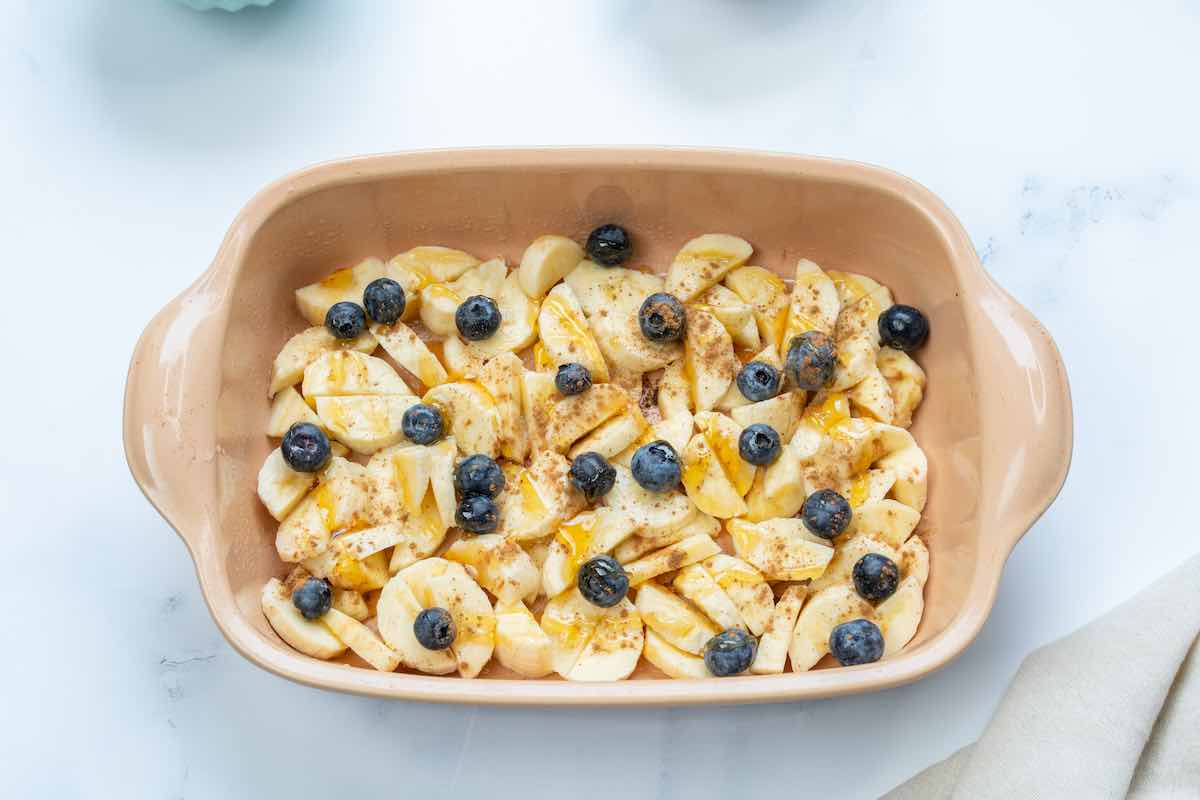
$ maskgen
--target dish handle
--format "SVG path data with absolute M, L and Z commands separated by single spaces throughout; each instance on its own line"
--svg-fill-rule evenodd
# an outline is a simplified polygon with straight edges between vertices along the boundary
M 127 376 L 123 417 L 123 440 L 127 463 L 142 492 L 193 552 L 216 515 L 216 447 L 215 424 L 220 369 L 218 357 L 224 324 L 218 309 L 228 279 L 211 270 L 161 310 L 147 326 L 135 348 Z
M 977 305 L 983 312 L 982 334 L 994 340 L 996 349 L 1009 355 L 985 366 L 989 371 L 979 406 L 984 420 L 1003 420 L 1004 429 L 989 437 L 990 452 L 984 452 L 985 475 L 994 476 L 989 482 L 995 511 L 993 521 L 1010 550 L 1053 502 L 1065 482 L 1071 461 L 1073 442 L 1073 414 L 1068 376 L 1061 355 L 1051 335 L 1033 315 L 994 283 L 992 292 L 985 292 Z

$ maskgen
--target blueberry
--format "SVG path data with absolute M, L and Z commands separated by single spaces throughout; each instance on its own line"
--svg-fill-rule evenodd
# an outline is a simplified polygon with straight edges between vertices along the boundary
M 645 299 L 639 310 L 639 326 L 646 339 L 655 342 L 666 342 L 677 341 L 683 337 L 686 327 L 686 313 L 680 301 L 672 295 L 665 293 L 653 293 Z
M 632 251 L 632 242 L 629 233 L 621 226 L 614 224 L 605 224 L 595 229 L 589 234 L 586 244 L 586 251 L 590 259 L 596 263 L 606 267 L 611 267 L 619 265 L 628 259 Z
M 485 495 L 468 495 L 459 502 L 456 513 L 456 521 L 458 526 L 471 533 L 478 534 L 486 534 L 494 532 L 498 524 L 498 510 L 493 500 Z
M 345 340 L 354 339 L 364 332 L 367 322 L 364 309 L 356 303 L 341 301 L 333 304 L 328 310 L 325 317 L 325 326 L 334 337 Z
M 589 502 L 594 501 L 608 493 L 614 487 L 616 471 L 603 456 L 595 452 L 586 452 L 574 457 L 569 472 L 570 481 L 585 497 Z
M 416 617 L 413 624 L 413 631 L 416 639 L 421 646 L 430 650 L 444 650 L 452 644 L 456 636 L 456 630 L 453 618 L 447 610 L 439 607 L 432 607 L 421 610 Z
M 745 398 L 752 402 L 759 402 L 773 398 L 778 394 L 781 381 L 781 376 L 778 370 L 772 365 L 759 361 L 751 361 L 743 366 L 736 378 L 737 387 Z
M 781 452 L 781 438 L 777 431 L 769 425 L 762 423 L 755 423 L 746 427 L 739 436 L 739 452 L 742 458 L 749 463 L 758 466 L 766 466 L 777 460 Z
M 866 619 L 855 619 L 836 626 L 830 635 L 829 650 L 842 666 L 850 666 L 875 662 L 882 657 L 884 649 L 884 640 L 878 625 Z
M 411 442 L 421 445 L 430 445 L 440 440 L 444 433 L 444 422 L 441 412 L 436 407 L 425 404 L 416 404 L 409 407 L 403 414 L 401 424 L 402 432 Z
M 918 348 L 925 343 L 929 333 L 929 321 L 923 312 L 912 306 L 898 304 L 890 307 L 878 317 L 878 326 L 882 341 L 886 346 L 903 351 L 910 351 Z
M 649 491 L 662 492 L 671 490 L 679 484 L 681 476 L 681 467 L 679 457 L 672 445 L 662 440 L 657 440 L 640 447 L 634 454 L 631 463 L 631 472 L 638 484 Z
M 580 592 L 587 601 L 599 607 L 607 608 L 617 605 L 627 594 L 629 587 L 629 579 L 620 563 L 609 555 L 599 555 L 585 562 L 579 569 L 577 577 L 577 584 Z
M 324 431 L 312 423 L 299 422 L 294 424 L 285 432 L 281 445 L 281 453 L 284 460 L 290 468 L 298 472 L 317 472 L 326 466 L 331 456 L 331 445 Z
M 703 659 L 706 666 L 711 674 L 717 677 L 724 677 L 736 675 L 747 670 L 753 661 L 757 650 L 757 642 L 751 635 L 741 628 L 729 628 L 708 640 L 704 647 Z
M 837 362 L 835 345 L 832 338 L 820 331 L 809 331 L 793 338 L 789 345 L 785 366 L 788 376 L 798 388 L 808 391 L 817 391 L 825 387 L 832 381 Z
M 328 581 L 310 576 L 292 592 L 292 604 L 298 609 L 305 619 L 315 620 L 324 615 L 331 608 L 332 600 L 332 590 Z
M 592 378 L 588 369 L 579 363 L 568 363 L 559 366 L 555 378 L 555 383 L 558 390 L 562 395 L 567 396 L 580 394 L 592 387 Z
M 852 514 L 850 505 L 844 497 L 831 489 L 821 489 L 808 496 L 804 502 L 800 514 L 802 520 L 806 528 L 815 535 L 831 540 L 843 532 L 849 524 Z
M 856 590 L 860 596 L 869 601 L 882 601 L 891 596 L 896 590 L 900 577 L 900 572 L 895 562 L 885 556 L 875 553 L 867 553 L 855 564 L 852 571 L 853 582 Z
M 494 499 L 504 487 L 505 483 L 504 474 L 495 460 L 485 454 L 473 454 L 461 461 L 455 470 L 454 481 L 456 487 L 463 496 L 478 495 Z
M 379 278 L 368 284 L 364 290 L 363 303 L 366 312 L 373 321 L 380 324 L 389 325 L 399 320 L 406 307 L 406 296 L 403 287 L 397 282 L 388 278 Z
M 466 299 L 457 309 L 455 315 L 455 320 L 459 333 L 466 339 L 473 341 L 480 341 L 488 338 L 495 334 L 501 323 L 501 314 L 494 300 L 482 295 L 474 295 Z

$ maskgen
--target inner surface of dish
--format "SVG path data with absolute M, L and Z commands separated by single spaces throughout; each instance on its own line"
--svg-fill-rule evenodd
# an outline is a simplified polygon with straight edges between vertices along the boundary
M 755 263 L 752 244 L 737 236 L 710 233 L 680 243 L 668 263 L 649 265 L 615 225 L 583 246 L 565 235 L 540 235 L 509 268 L 504 258 L 435 246 L 413 246 L 386 262 L 372 257 L 297 289 L 293 301 L 302 318 L 273 362 L 266 434 L 285 443 L 269 453 L 258 475 L 258 496 L 275 521 L 275 552 L 295 569 L 277 568 L 258 599 L 275 632 L 296 649 L 319 658 L 427 673 L 588 680 L 777 673 L 828 664 L 831 640 L 842 663 L 867 663 L 896 654 L 912 639 L 922 618 L 930 555 L 916 529 L 926 502 L 927 459 L 908 429 L 925 392 L 926 374 L 906 352 L 924 342 L 902 335 L 915 310 L 893 307 L 892 291 L 866 274 L 823 268 L 809 258 L 796 258 L 786 281 Z M 322 447 L 316 462 L 297 447 L 302 440 Z M 880 345 L 880 314 L 897 325 Z M 371 301 L 402 296 L 403 311 Z M 444 429 L 434 434 L 416 425 L 419 418 Z

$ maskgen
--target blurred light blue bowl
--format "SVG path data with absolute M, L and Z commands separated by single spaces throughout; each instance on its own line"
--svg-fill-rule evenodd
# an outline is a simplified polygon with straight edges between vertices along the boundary
M 178 0 L 184 4 L 196 10 L 205 11 L 217 8 L 231 12 L 239 11 L 249 6 L 257 6 L 264 7 L 269 5 L 275 0 Z

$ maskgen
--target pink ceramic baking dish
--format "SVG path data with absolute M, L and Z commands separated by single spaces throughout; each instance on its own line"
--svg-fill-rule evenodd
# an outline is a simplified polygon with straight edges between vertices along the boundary
M 992 606 L 1002 568 L 1013 546 L 1056 497 L 1068 471 L 1072 446 L 1072 413 L 1067 377 L 1059 353 L 1047 331 L 985 273 L 962 226 L 938 198 L 912 181 L 878 167 L 809 157 L 692 149 L 600 148 L 437 151 L 363 157 L 315 166 L 280 180 L 260 192 L 235 219 L 210 269 L 159 313 L 143 333 L 132 358 L 124 406 L 124 443 L 131 472 L 144 493 L 188 545 L 211 614 L 230 643 L 249 660 L 279 675 L 313 686 L 394 698 L 498 704 L 663 704 L 751 702 L 829 697 L 895 686 L 925 676 L 962 652 L 977 634 Z M 755 262 L 787 276 L 801 255 L 832 269 L 866 273 L 890 287 L 898 300 L 926 310 L 934 333 L 918 357 L 928 374 L 927 394 L 912 430 L 930 462 L 930 499 L 918 531 L 932 552 L 925 615 L 913 643 L 890 660 L 858 667 L 696 681 L 664 679 L 650 667 L 641 667 L 631 680 L 609 684 L 507 679 L 492 671 L 475 680 L 376 671 L 351 664 L 315 660 L 291 650 L 273 633 L 258 606 L 263 581 L 287 571 L 274 552 L 274 523 L 255 498 L 255 473 L 272 446 L 263 431 L 269 407 L 266 391 L 272 358 L 286 339 L 304 327 L 293 302 L 293 289 L 368 256 L 387 257 L 418 244 L 442 244 L 517 263 L 525 245 L 540 233 L 561 233 L 582 240 L 593 226 L 608 221 L 623 223 L 637 234 L 638 261 L 663 269 L 682 242 L 704 231 L 735 232 L 756 246 Z

